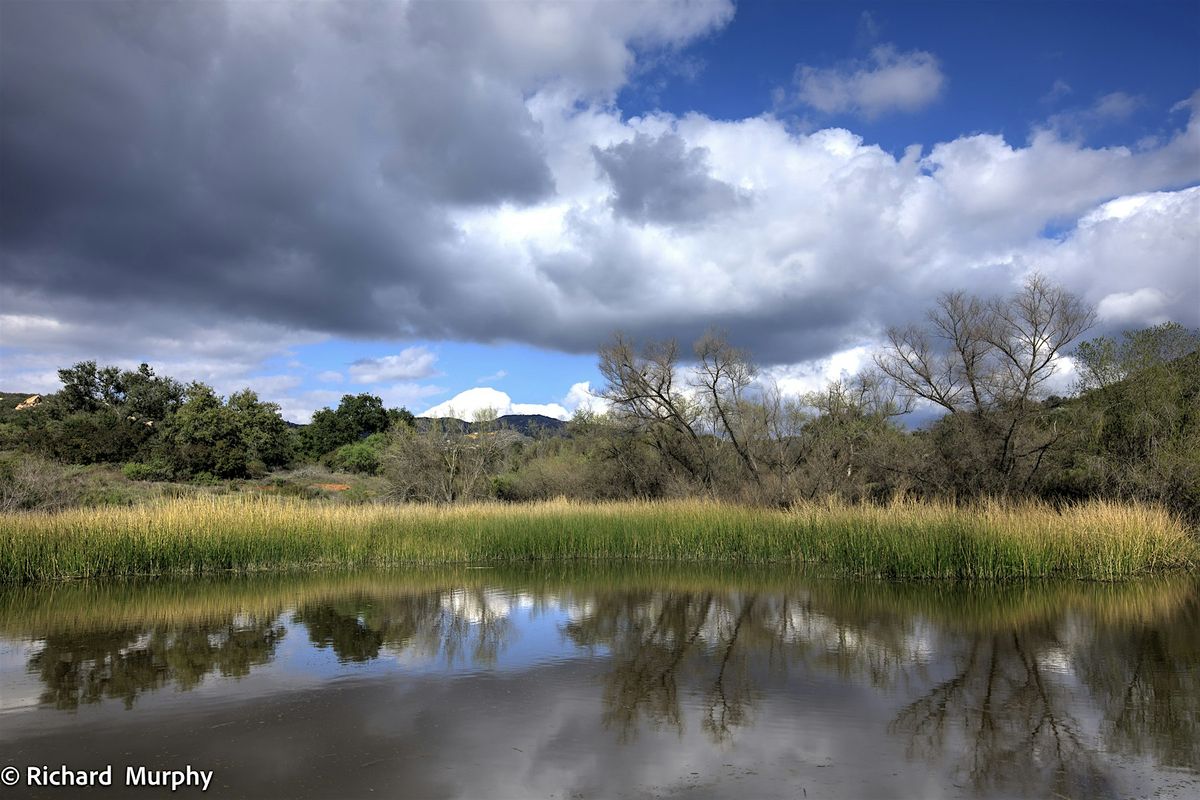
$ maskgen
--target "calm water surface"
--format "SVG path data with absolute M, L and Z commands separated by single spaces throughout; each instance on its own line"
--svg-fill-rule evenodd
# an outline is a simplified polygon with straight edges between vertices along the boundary
M 214 771 L 208 797 L 586 798 L 591 797 L 1200 797 L 1200 601 L 1192 578 L 1114 585 L 1070 583 L 993 587 L 839 582 L 785 571 L 562 566 L 65 585 L 0 589 L 0 765 L 115 769 L 110 790 L 0 788 L 6 797 L 154 796 L 156 791 L 123 786 L 125 766 Z

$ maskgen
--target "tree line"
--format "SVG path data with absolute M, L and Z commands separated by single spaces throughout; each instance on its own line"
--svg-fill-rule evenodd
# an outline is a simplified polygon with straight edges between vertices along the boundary
M 374 451 L 387 431 L 397 426 L 412 425 L 414 417 L 405 409 L 385 409 L 380 398 L 367 394 L 345 395 L 336 409 L 324 408 L 316 412 L 308 426 L 292 426 L 281 417 L 279 405 L 261 400 L 249 387 L 224 398 L 203 382 L 182 383 L 173 378 L 157 375 L 146 363 L 131 371 L 87 361 L 57 371 L 63 388 L 25 409 L 9 410 L 0 422 L 0 445 L 45 456 L 67 464 L 121 463 L 127 477 L 142 480 L 199 480 L 253 478 L 302 462 L 322 462 L 334 469 L 375 472 Z
M 561 432 L 531 436 L 505 427 L 492 411 L 479 414 L 469 426 L 456 419 L 420 420 L 404 409 L 388 409 L 372 394 L 345 395 L 337 407 L 318 410 L 308 426 L 288 426 L 274 406 L 247 389 L 223 399 L 203 383 L 182 384 L 143 366 L 131 372 L 84 362 L 59 372 L 64 388 L 34 408 L 0 417 L 0 444 L 70 463 L 121 463 L 130 478 L 156 480 L 252 478 L 297 463 L 321 463 L 331 469 L 381 475 L 395 500 L 446 503 L 492 498 L 515 501 L 565 497 L 585 499 L 655 498 L 700 495 L 741 502 L 781 505 L 834 495 L 853 501 L 881 502 L 898 494 L 963 501 L 992 497 L 1064 500 L 1105 497 L 1162 503 L 1194 521 L 1200 517 L 1200 333 L 1171 322 L 1113 337 L 1082 338 L 1094 323 L 1094 312 L 1064 289 L 1036 275 L 1010 296 L 986 298 L 959 291 L 939 296 L 920 323 L 889 329 L 869 368 L 799 397 L 787 395 L 720 332 L 705 333 L 687 353 L 675 340 L 637 342 L 618 334 L 598 352 L 606 413 L 579 412 Z M 1077 385 L 1059 397 L 1048 391 L 1065 355 L 1076 363 Z M 918 408 L 937 411 L 932 422 L 913 431 L 902 418 Z

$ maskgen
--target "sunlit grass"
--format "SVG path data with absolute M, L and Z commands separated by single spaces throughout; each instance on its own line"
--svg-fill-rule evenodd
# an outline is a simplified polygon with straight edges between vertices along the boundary
M 0 514 L 0 582 L 18 582 L 74 578 L 342 567 L 361 568 L 413 564 L 489 563 L 584 559 L 703 561 L 731 564 L 816 563 L 834 574 L 892 578 L 1008 579 L 1057 576 L 1108 581 L 1195 565 L 1197 548 L 1181 521 L 1157 508 L 1096 501 L 1060 509 L 1037 503 L 987 503 L 968 508 L 901 500 L 886 506 L 854 506 L 833 502 L 805 505 L 785 511 L 699 501 L 589 504 L 560 501 L 516 506 L 495 504 L 450 507 L 365 505 L 334 506 L 270 497 L 198 497 L 132 507 L 76 509 L 55 513 Z

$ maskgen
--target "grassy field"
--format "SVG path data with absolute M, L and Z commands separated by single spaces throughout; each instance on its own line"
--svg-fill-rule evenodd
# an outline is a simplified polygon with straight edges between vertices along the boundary
M 555 502 L 515 506 L 494 504 L 452 507 L 317 504 L 295 499 L 235 496 L 178 499 L 130 507 L 74 509 L 53 513 L 0 514 L 0 582 L 26 582 L 57 579 L 341 567 L 358 568 L 414 564 L 490 563 L 579 559 L 816 564 L 833 574 L 864 577 L 987 580 L 1050 577 L 1110 580 L 1191 567 L 1197 563 L 1197 546 L 1182 523 L 1158 509 L 1094 501 L 1060 510 L 1038 504 L 985 504 L 970 508 L 902 501 L 882 507 L 816 503 L 784 511 L 696 501 L 598 504 Z

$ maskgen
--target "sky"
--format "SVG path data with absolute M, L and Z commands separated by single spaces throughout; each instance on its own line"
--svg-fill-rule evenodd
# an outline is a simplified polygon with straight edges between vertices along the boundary
M 1200 327 L 1200 5 L 1194 2 L 658 2 L 39 2 L 0 0 L 0 391 L 50 392 L 58 388 L 56 369 L 86 358 L 209 382 L 224 394 L 249 385 L 298 423 L 346 393 L 369 392 L 418 413 L 543 413 L 564 418 L 597 402 L 596 350 L 615 333 L 690 342 L 710 326 L 722 329 L 787 393 L 805 392 L 868 364 L 887 327 L 918 322 L 940 291 L 1009 294 L 1033 273 L 1044 274 L 1097 308 L 1096 336 L 1170 321 Z

